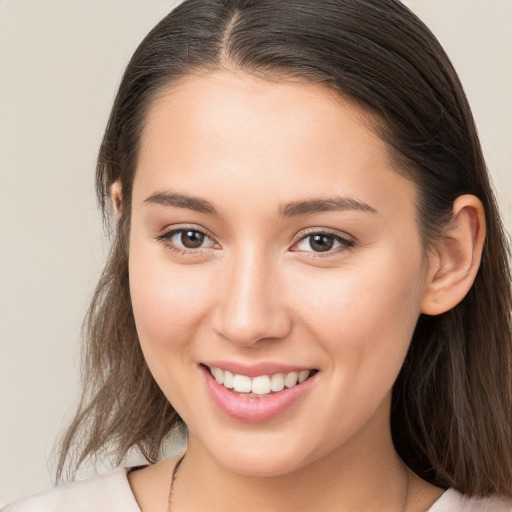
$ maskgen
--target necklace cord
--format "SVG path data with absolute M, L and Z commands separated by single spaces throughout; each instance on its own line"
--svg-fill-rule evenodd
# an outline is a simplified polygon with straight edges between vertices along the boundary
M 180 458 L 175 465 L 172 472 L 170 485 L 168 499 L 168 503 L 167 512 L 172 512 L 172 500 L 174 493 L 174 489 L 177 472 L 181 464 L 185 457 L 186 453 L 180 457 Z M 410 478 L 406 468 L 406 487 L 405 491 L 404 502 L 402 512 L 406 512 L 408 507 L 409 497 L 409 488 Z
M 172 472 L 168 498 L 168 503 L 167 512 L 171 512 L 172 510 L 172 500 L 174 492 L 174 487 L 178 469 L 182 462 L 185 456 L 185 454 L 181 456 L 181 457 L 177 462 L 174 467 Z

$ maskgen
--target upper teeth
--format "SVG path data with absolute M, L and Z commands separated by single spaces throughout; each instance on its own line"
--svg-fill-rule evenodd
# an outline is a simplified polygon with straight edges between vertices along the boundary
M 218 383 L 228 388 L 240 393 L 252 393 L 256 395 L 266 395 L 272 391 L 277 392 L 282 391 L 285 387 L 290 388 L 307 379 L 310 373 L 309 369 L 300 372 L 280 373 L 269 375 L 263 375 L 252 378 L 248 376 L 233 373 L 229 371 L 214 367 L 210 367 L 211 373 Z

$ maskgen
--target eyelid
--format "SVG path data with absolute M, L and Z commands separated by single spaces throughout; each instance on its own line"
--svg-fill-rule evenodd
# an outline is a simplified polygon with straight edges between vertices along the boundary
M 212 247 L 201 247 L 194 249 L 182 248 L 174 244 L 171 240 L 177 233 L 187 231 L 195 231 L 202 234 L 207 238 L 211 240 L 212 245 L 219 245 L 213 236 L 205 229 L 196 225 L 187 224 L 183 225 L 173 225 L 166 228 L 154 238 L 169 249 L 175 252 L 182 254 L 196 255 L 201 254 L 206 250 Z
M 334 236 L 353 243 L 357 243 L 357 239 L 353 236 L 341 231 L 335 229 L 322 227 L 311 227 L 300 231 L 294 238 L 293 244 L 295 244 L 299 241 L 308 236 L 316 234 L 322 234 Z
M 304 256 L 314 258 L 332 256 L 351 248 L 356 244 L 357 240 L 353 237 L 345 233 L 333 229 L 316 227 L 317 228 L 308 228 L 298 233 L 291 247 L 291 252 L 300 252 L 304 254 Z M 334 238 L 341 244 L 341 247 L 336 248 L 336 249 L 323 252 L 292 250 L 295 246 L 308 237 L 316 234 L 332 236 Z

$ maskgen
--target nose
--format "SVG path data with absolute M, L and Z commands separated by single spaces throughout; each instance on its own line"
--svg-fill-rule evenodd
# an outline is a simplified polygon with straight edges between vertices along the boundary
M 286 307 L 282 284 L 278 278 L 279 272 L 277 265 L 273 264 L 264 256 L 248 250 L 242 255 L 238 255 L 225 262 L 225 267 L 220 278 L 220 284 L 217 297 L 217 306 L 214 311 L 212 320 L 213 328 L 218 334 L 236 344 L 243 346 L 252 346 L 262 341 L 283 338 L 288 335 L 292 327 L 292 319 L 289 311 Z

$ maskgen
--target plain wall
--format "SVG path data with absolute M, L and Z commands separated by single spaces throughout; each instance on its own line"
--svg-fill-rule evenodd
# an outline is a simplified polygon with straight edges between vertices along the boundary
M 123 69 L 142 36 L 176 3 L 171 0 L 0 0 L 0 458 L 0 506 L 14 499 L 50 487 L 52 466 L 48 462 L 54 441 L 75 408 L 79 381 L 79 329 L 106 251 L 101 223 L 96 210 L 93 182 L 95 158 L 107 117 Z M 427 23 L 442 42 L 458 70 L 474 110 L 489 165 L 509 232 L 512 226 L 512 96 L 512 1 L 506 0 L 411 0 L 405 3 Z

